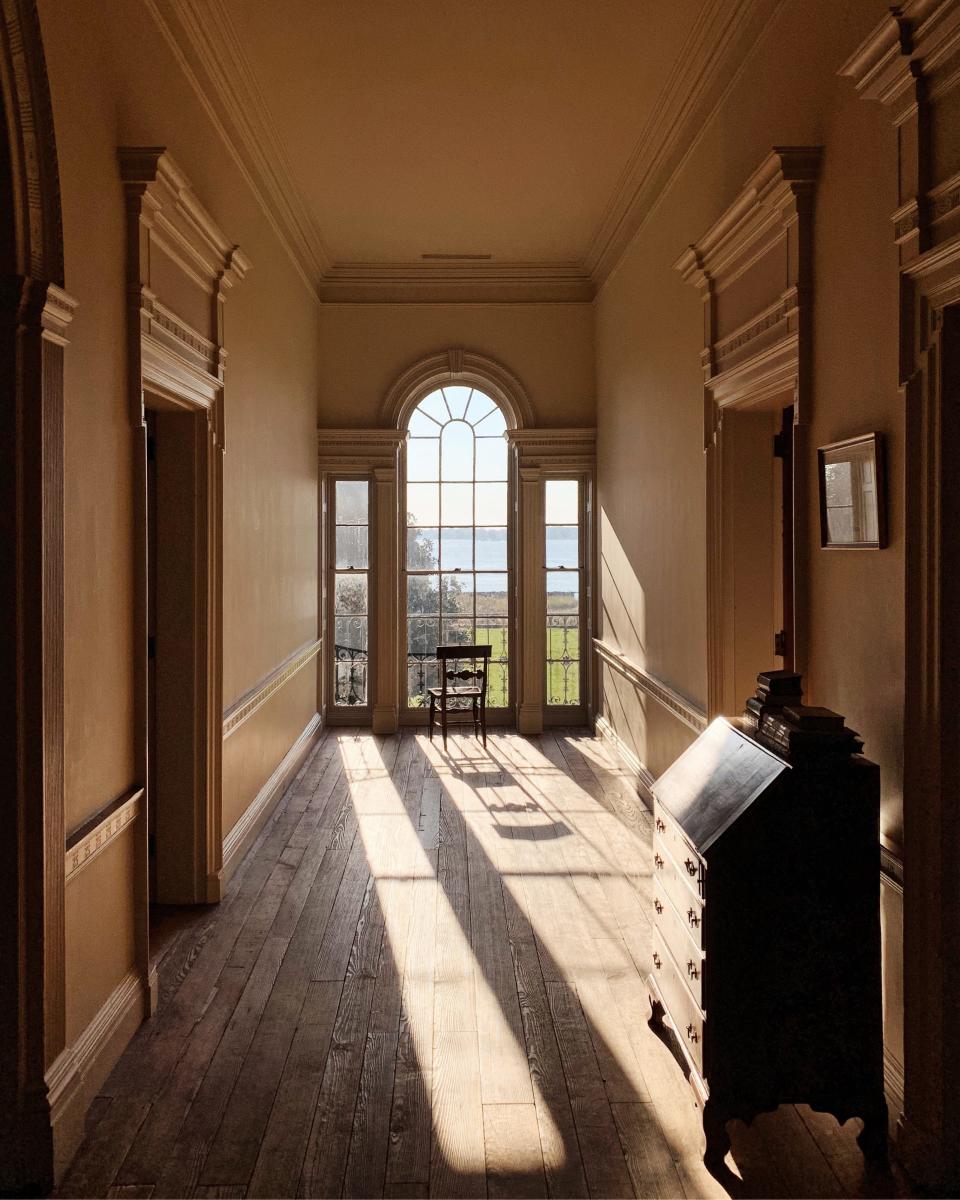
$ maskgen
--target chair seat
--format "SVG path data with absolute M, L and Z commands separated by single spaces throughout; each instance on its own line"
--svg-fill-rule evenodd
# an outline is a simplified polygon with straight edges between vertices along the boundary
M 481 688 L 474 686 L 447 687 L 446 692 L 447 697 L 479 697 L 481 694 Z M 437 699 L 441 699 L 443 695 L 443 689 L 439 687 L 429 687 L 428 691 L 430 695 Z

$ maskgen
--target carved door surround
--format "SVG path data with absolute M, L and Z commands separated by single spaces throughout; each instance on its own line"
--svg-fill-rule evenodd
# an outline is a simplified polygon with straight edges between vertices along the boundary
M 546 662 L 545 637 L 543 486 L 545 478 L 580 478 L 590 500 L 584 536 L 588 539 L 588 612 L 593 623 L 594 540 L 592 529 L 592 490 L 595 473 L 595 429 L 535 428 L 531 400 L 519 379 L 504 365 L 481 353 L 452 346 L 429 355 L 406 368 L 389 390 L 382 404 L 380 429 L 318 429 L 318 451 L 324 503 L 328 504 L 329 481 L 341 475 L 371 478 L 374 528 L 371 533 L 375 601 L 372 651 L 373 691 L 372 723 L 375 734 L 390 734 L 398 729 L 406 674 L 405 638 L 400 633 L 404 605 L 400 590 L 401 538 L 406 535 L 400 503 L 404 485 L 404 454 L 407 418 L 418 403 L 434 389 L 449 383 L 475 387 L 499 403 L 509 426 L 505 435 L 510 447 L 509 484 L 509 537 L 512 587 L 511 614 L 513 701 L 519 731 L 530 734 L 542 732 Z M 584 708 L 592 715 L 592 654 L 586 656 L 586 676 L 583 682 Z M 585 630 L 586 645 L 592 645 L 591 633 Z M 416 713 L 404 719 L 426 721 Z M 326 703 L 326 719 L 331 720 L 331 705 Z M 329 679 L 329 660 L 323 675 Z
M 129 405 L 134 444 L 136 556 L 135 587 L 135 713 L 137 777 L 146 786 L 148 780 L 147 477 L 146 411 L 189 413 L 196 417 L 193 508 L 195 515 L 193 554 L 196 570 L 192 619 L 195 668 L 192 696 L 183 697 L 194 713 L 194 822 L 185 839 L 184 852 L 190 856 L 192 902 L 218 901 L 222 863 L 221 808 L 222 696 L 222 458 L 225 447 L 223 389 L 224 374 L 223 309 L 227 292 L 250 270 L 250 263 L 236 246 L 225 237 L 193 192 L 187 179 L 164 147 L 125 147 L 118 151 L 127 211 L 127 278 L 129 345 Z M 138 960 L 145 972 L 148 968 L 147 822 L 143 822 L 138 841 Z M 153 995 L 157 981 L 148 980 Z
M 0 1190 L 8 1193 L 45 1195 L 76 1146 L 79 1130 L 63 1117 L 79 1087 L 74 1058 L 65 1047 L 63 687 L 63 373 L 67 331 L 77 305 L 65 290 L 58 164 L 49 88 L 36 5 L 28 0 L 0 0 L 0 93 L 2 97 L 0 219 L 11 232 L 0 265 L 0 509 L 5 514 L 0 544 L 0 589 L 4 619 L 0 635 L 0 719 L 3 729 L 0 776 L 6 823 L 0 853 L 0 942 L 0 1025 L 4 1029 L 0 1057 Z
M 899 197 L 891 220 L 900 258 L 900 385 L 906 412 L 905 519 L 906 530 L 904 780 L 904 1110 L 897 1127 L 897 1150 L 911 1174 L 926 1185 L 952 1195 L 960 1186 L 960 1024 L 960 901 L 956 890 L 960 869 L 960 757 L 957 738 L 960 688 L 956 659 L 960 625 L 960 530 L 955 516 L 960 510 L 960 422 L 960 147 L 956 135 L 960 102 L 960 3 L 956 0 L 910 0 L 897 6 L 841 69 L 864 99 L 880 101 L 888 110 L 897 133 Z
M 728 497 L 734 481 L 729 441 L 724 435 L 724 414 L 769 411 L 793 406 L 792 459 L 802 468 L 792 471 L 793 564 L 792 597 L 784 596 L 785 627 L 793 669 L 802 670 L 806 651 L 806 612 L 803 561 L 808 543 L 805 463 L 810 404 L 813 204 L 821 154 L 819 147 L 776 147 L 770 152 L 720 219 L 678 259 L 675 268 L 700 291 L 703 303 L 704 444 L 706 459 L 708 716 L 739 711 L 745 698 L 736 692 L 730 619 L 733 603 L 734 537 Z M 769 661 L 756 664 L 759 671 L 775 663 L 771 645 Z

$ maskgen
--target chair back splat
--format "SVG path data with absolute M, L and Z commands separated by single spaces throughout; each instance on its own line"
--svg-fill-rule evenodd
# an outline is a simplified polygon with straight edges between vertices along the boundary
M 429 687 L 429 737 L 432 741 L 435 721 L 438 711 L 445 750 L 449 723 L 473 724 L 475 736 L 481 737 L 486 747 L 486 713 L 485 709 L 489 660 L 492 654 L 492 644 L 475 645 L 446 645 L 437 647 L 436 654 L 440 667 L 440 687 Z

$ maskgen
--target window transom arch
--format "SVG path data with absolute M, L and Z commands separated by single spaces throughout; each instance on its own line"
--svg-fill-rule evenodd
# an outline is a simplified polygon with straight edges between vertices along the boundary
M 509 708 L 511 695 L 510 662 L 511 632 L 509 519 L 508 420 L 499 403 L 484 390 L 455 382 L 431 389 L 406 412 L 404 581 L 406 674 L 405 707 L 419 709 L 427 701 L 427 689 L 439 683 L 436 646 L 490 644 L 493 648 L 488 680 L 488 705 L 496 710 Z

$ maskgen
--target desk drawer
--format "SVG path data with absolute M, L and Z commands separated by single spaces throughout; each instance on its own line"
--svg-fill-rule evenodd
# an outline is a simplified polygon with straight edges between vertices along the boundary
M 700 942 L 702 937 L 703 920 L 702 915 L 703 901 L 693 885 L 694 881 L 682 866 L 676 863 L 668 847 L 656 836 L 654 842 L 653 883 L 655 892 L 661 886 L 672 901 L 677 911 L 685 915 L 692 910 L 695 916 L 688 918 L 692 935 Z
M 654 976 L 669 1020 L 676 1032 L 679 1040 L 699 1072 L 703 1075 L 703 1043 L 705 1019 L 684 981 L 680 970 L 657 929 L 653 931 Z
M 702 899 L 705 894 L 705 882 L 706 864 L 691 842 L 662 806 L 656 804 L 654 819 L 656 837 L 667 849 L 693 889 Z
M 654 889 L 654 924 L 682 972 L 685 972 L 688 986 L 701 1009 L 705 1008 L 703 997 L 704 956 L 699 943 L 700 924 L 693 930 L 687 922 L 687 916 L 679 914 L 665 891 Z M 688 912 L 699 916 L 692 904 Z

